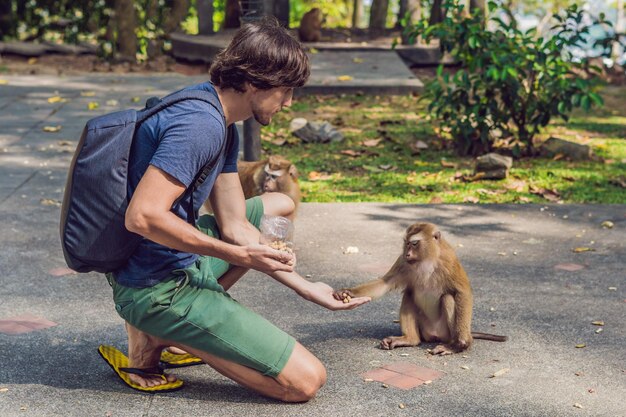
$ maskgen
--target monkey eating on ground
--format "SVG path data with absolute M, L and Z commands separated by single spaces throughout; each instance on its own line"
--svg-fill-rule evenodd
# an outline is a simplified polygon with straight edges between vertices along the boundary
M 298 172 L 296 166 L 282 156 L 276 155 L 271 155 L 268 159 L 250 162 L 246 161 L 238 161 L 238 172 L 244 195 L 246 199 L 268 192 L 279 192 L 287 195 L 294 201 L 296 212 L 301 199 L 301 194 L 298 182 Z M 204 206 L 207 211 L 212 212 L 209 200 L 207 200 Z
M 321 29 L 323 21 L 323 16 L 321 10 L 316 7 L 310 10 L 304 14 L 301 20 L 298 32 L 299 36 L 301 42 L 319 42 L 321 39 Z
M 501 342 L 507 341 L 507 337 L 471 331 L 471 326 L 473 299 L 470 282 L 453 249 L 444 239 L 436 226 L 429 223 L 415 223 L 408 228 L 405 235 L 403 252 L 390 269 L 383 277 L 350 289 L 344 289 L 334 292 L 334 298 L 349 303 L 351 297 L 364 297 L 379 298 L 391 290 L 397 289 L 404 290 L 400 310 L 400 325 L 403 336 L 392 336 L 384 338 L 380 344 L 381 349 L 389 350 L 399 347 L 416 346 L 423 342 L 437 342 L 445 344 L 436 347 L 431 353 L 438 355 L 452 354 L 468 349 L 475 338 Z

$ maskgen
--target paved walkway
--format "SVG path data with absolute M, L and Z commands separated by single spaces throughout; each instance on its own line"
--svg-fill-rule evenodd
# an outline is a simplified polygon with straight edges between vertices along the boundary
M 198 80 L 177 76 L 93 76 L 60 78 L 0 76 L 8 85 L 0 85 L 0 283 L 0 319 L 35 320 L 36 331 L 12 335 L 0 332 L 0 416 L 274 416 L 624 416 L 626 383 L 626 206 L 538 205 L 490 205 L 303 204 L 295 229 L 300 273 L 337 287 L 350 286 L 378 276 L 392 263 L 399 250 L 403 229 L 417 219 L 439 223 L 472 278 L 475 296 L 474 329 L 509 335 L 507 343 L 477 341 L 469 352 L 448 357 L 430 357 L 425 350 L 433 345 L 387 352 L 376 348 L 379 338 L 400 332 L 396 320 L 401 296 L 395 293 L 352 312 L 330 312 L 298 298 L 293 292 L 258 273 L 251 273 L 232 290 L 235 297 L 296 337 L 327 365 L 329 381 L 312 402 L 296 405 L 279 404 L 241 388 L 205 366 L 178 370 L 188 386 L 176 393 L 152 395 L 135 392 L 122 385 L 95 351 L 101 342 L 126 350 L 123 326 L 112 305 L 110 290 L 101 274 L 75 275 L 66 272 L 58 238 L 59 203 L 71 154 L 85 121 L 96 114 L 131 106 L 130 98 L 160 95 Z M 407 390 L 364 380 L 364 373 L 397 363 L 442 372 L 433 382 Z M 573 253 L 573 247 L 594 247 L 594 252 Z M 343 254 L 348 245 L 360 248 L 358 254 Z M 68 101 L 49 103 L 47 99 L 58 94 Z M 611 219 L 614 229 L 601 229 L 600 223 Z M 91 112 L 87 108 L 89 101 L 100 103 L 100 108 Z M 43 132 L 46 127 L 62 126 L 58 132 Z M 80 92 L 95 92 L 94 97 L 83 97 Z

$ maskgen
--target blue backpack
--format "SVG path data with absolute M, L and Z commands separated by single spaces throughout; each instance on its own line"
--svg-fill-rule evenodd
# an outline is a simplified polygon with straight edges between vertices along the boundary
M 139 125 L 153 115 L 171 105 L 183 100 L 193 99 L 205 101 L 217 109 L 224 117 L 217 97 L 208 91 L 200 90 L 183 90 L 171 94 L 160 100 L 155 97 L 148 100 L 145 108 L 139 111 L 132 109 L 99 116 L 88 121 L 83 131 L 70 166 L 61 211 L 60 232 L 64 256 L 68 266 L 78 272 L 111 272 L 124 265 L 142 239 L 140 235 L 128 231 L 125 226 L 125 215 L 129 200 L 127 182 L 129 155 L 134 135 Z M 199 173 L 190 187 L 173 203 L 175 208 L 188 193 L 192 194 L 204 181 L 215 164 L 208 163 Z M 193 209 L 193 197 L 187 221 L 195 226 L 196 214 Z M 233 136 L 234 123 L 228 130 L 228 137 L 224 144 Z

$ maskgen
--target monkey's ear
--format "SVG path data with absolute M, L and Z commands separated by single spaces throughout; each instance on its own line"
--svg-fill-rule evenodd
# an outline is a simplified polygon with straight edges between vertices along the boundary
M 298 172 L 296 166 L 292 164 L 291 166 L 290 164 L 288 171 L 289 175 L 295 179 L 299 178 L 298 177 Z
M 433 237 L 437 240 L 440 240 L 441 236 L 441 232 L 440 231 L 436 231 L 433 233 Z

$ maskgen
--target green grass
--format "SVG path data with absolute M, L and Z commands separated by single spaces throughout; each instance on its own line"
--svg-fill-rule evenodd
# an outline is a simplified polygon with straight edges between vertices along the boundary
M 500 181 L 485 180 L 466 183 L 460 176 L 472 176 L 473 158 L 461 158 L 446 148 L 437 133 L 436 123 L 427 116 L 424 103 L 411 96 L 378 97 L 366 96 L 317 97 L 313 96 L 299 98 L 290 109 L 277 114 L 272 124 L 262 130 L 262 144 L 265 154 L 280 154 L 291 160 L 299 169 L 304 202 L 396 202 L 427 203 L 433 201 L 452 203 L 468 201 L 487 203 L 548 202 L 542 195 L 530 193 L 530 187 L 556 190 L 564 203 L 626 203 L 626 191 L 614 180 L 626 181 L 626 87 L 605 87 L 602 93 L 606 105 L 586 113 L 579 111 L 573 113 L 569 121 L 555 120 L 538 136 L 540 140 L 553 136 L 590 145 L 598 157 L 598 161 L 578 162 L 540 158 L 515 160 L 508 179 Z M 289 134 L 289 122 L 296 117 L 328 121 L 341 130 L 346 139 L 340 143 L 320 144 L 305 144 Z M 410 145 L 418 140 L 426 142 L 430 148 L 418 154 L 412 153 Z M 363 141 L 381 139 L 376 146 L 366 146 Z M 316 180 L 314 171 L 324 174 L 323 178 Z M 285 139 L 286 143 L 279 145 L 272 142 Z M 345 155 L 342 151 L 353 152 L 356 156 Z

